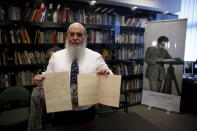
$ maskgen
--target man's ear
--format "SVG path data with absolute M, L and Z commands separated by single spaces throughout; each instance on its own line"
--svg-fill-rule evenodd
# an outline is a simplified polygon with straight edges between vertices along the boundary
M 65 37 L 65 42 L 68 38 L 68 36 L 66 32 Z

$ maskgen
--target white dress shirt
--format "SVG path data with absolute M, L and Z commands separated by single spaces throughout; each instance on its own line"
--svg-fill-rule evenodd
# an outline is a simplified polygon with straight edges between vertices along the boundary
M 87 74 L 90 73 L 96 73 L 98 69 L 103 68 L 105 68 L 109 70 L 110 74 L 113 74 L 111 70 L 108 67 L 104 60 L 100 54 L 87 48 L 85 48 L 83 53 L 80 55 L 80 59 L 78 59 L 79 73 Z M 50 59 L 48 64 L 47 69 L 45 73 L 54 72 L 70 72 L 71 70 L 72 59 L 71 58 L 67 49 L 63 49 L 63 50 L 58 51 L 54 53 L 53 54 Z M 74 109 L 74 110 L 78 110 L 90 108 L 93 105 L 88 105 L 90 106 L 83 106 L 75 108 Z

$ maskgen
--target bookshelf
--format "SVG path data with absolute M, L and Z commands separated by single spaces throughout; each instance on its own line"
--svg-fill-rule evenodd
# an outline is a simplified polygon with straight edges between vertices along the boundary
M 102 54 L 107 63 L 114 73 L 122 75 L 121 93 L 125 95 L 129 106 L 140 104 L 141 100 L 143 72 L 144 52 L 144 23 L 150 20 L 154 20 L 156 15 L 155 12 L 144 10 L 132 11 L 127 7 L 99 4 L 92 6 L 86 3 L 81 2 L 63 1 L 57 1 L 45 0 L 41 2 L 23 0 L 23 1 L 4 0 L 4 1 L 0 3 L 0 11 L 2 12 L 0 15 L 0 32 L 1 36 L 0 43 L 0 51 L 2 52 L 0 55 L 0 89 L 18 85 L 20 86 L 33 87 L 33 78 L 35 74 L 45 70 L 48 60 L 46 55 L 46 51 L 54 46 L 58 46 L 64 49 L 65 33 L 67 28 L 70 23 L 75 22 L 83 23 L 87 30 L 88 34 L 87 47 L 92 49 Z

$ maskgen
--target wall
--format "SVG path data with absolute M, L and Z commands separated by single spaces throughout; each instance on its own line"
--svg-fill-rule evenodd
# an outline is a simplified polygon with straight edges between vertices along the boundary
M 143 8 L 144 9 L 152 10 L 157 11 L 169 11 L 169 12 L 174 14 L 178 12 L 180 12 L 181 8 L 181 0 L 96 0 L 97 2 L 98 3 L 99 3 L 118 5 L 129 7 L 133 5 L 137 5 Z M 74 1 L 79 1 L 88 2 L 91 0 L 71 0 Z
M 149 9 L 159 11 L 169 11 L 171 13 L 175 13 L 180 12 L 181 8 L 181 0 L 97 0 L 98 2 L 111 3 L 128 6 L 131 5 L 137 5 L 142 7 L 146 9 Z
M 188 19 L 187 28 L 186 43 L 185 52 L 185 56 L 184 60 L 187 61 L 196 61 L 197 59 L 197 42 L 196 44 L 197 38 L 197 14 L 196 16 L 197 8 L 197 0 L 182 0 L 182 3 L 181 12 L 179 16 L 181 18 L 186 18 Z

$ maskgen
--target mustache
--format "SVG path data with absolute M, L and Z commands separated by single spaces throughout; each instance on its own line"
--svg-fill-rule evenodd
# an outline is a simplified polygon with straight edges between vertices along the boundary
M 71 44 L 75 43 L 80 44 L 80 41 L 78 40 L 71 40 Z

